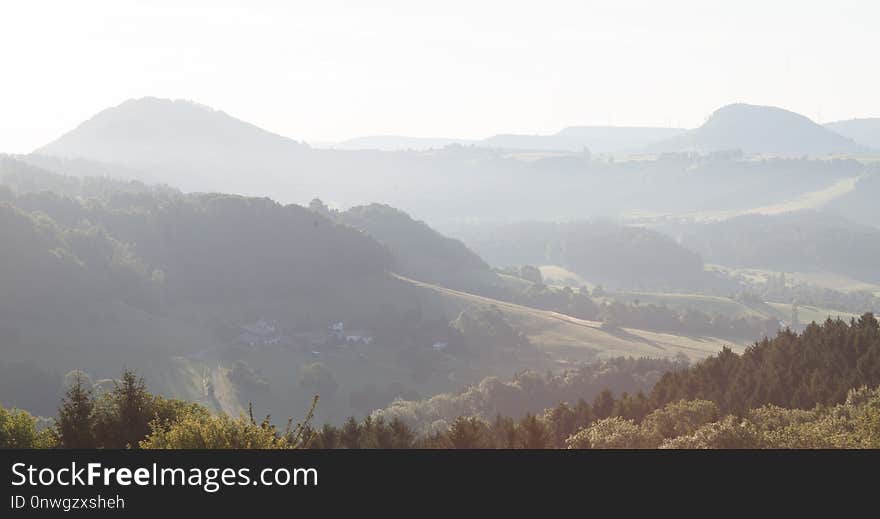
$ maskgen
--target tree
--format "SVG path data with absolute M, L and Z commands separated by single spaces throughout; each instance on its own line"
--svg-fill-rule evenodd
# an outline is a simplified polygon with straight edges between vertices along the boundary
M 540 270 L 536 267 L 531 265 L 523 265 L 520 269 L 520 277 L 537 285 L 544 285 L 543 277 Z
M 353 449 L 357 449 L 361 447 L 361 428 L 356 419 L 353 416 L 348 418 L 348 419 L 343 426 L 340 433 L 340 443 L 343 448 Z
M 317 436 L 315 441 L 312 445 L 313 448 L 324 449 L 335 449 L 339 447 L 340 433 L 339 429 L 330 424 L 325 424 Z
M 139 443 L 139 447 L 145 449 L 271 449 L 294 448 L 285 435 L 279 435 L 274 427 L 266 422 L 259 424 L 246 417 L 232 418 L 224 414 L 206 416 L 195 412 L 182 417 L 166 429 L 154 421 L 152 433 Z
M 610 417 L 614 407 L 614 397 L 610 390 L 604 389 L 594 400 L 592 410 L 593 419 L 600 419 Z
M 492 430 L 496 445 L 501 448 L 512 449 L 518 447 L 519 432 L 513 418 L 503 416 L 499 413 L 493 423 Z
M 550 441 L 550 436 L 544 423 L 539 420 L 537 416 L 529 413 L 518 423 L 520 446 L 525 449 L 542 449 L 547 448 Z
M 310 201 L 309 205 L 309 209 L 317 213 L 327 217 L 331 217 L 332 215 L 331 211 L 327 205 L 319 198 L 315 198 Z
M 714 402 L 703 400 L 697 400 L 687 401 L 683 400 L 678 402 L 668 404 L 662 408 L 651 412 L 643 421 L 641 425 L 646 434 L 655 438 L 658 444 L 664 439 L 673 438 L 680 436 L 692 434 L 703 425 L 717 421 L 720 417 L 719 408 Z
M 391 421 L 389 426 L 392 433 L 392 448 L 399 449 L 406 449 L 412 447 L 416 439 L 416 435 L 412 428 L 405 423 L 400 417 L 395 416 Z
M 0 405 L 0 449 L 18 449 L 51 448 L 55 446 L 57 439 L 51 429 L 38 430 L 36 418 L 24 410 L 14 409 L 9 410 Z
M 478 417 L 467 417 L 459 416 L 451 425 L 447 434 L 448 440 L 453 449 L 473 449 L 488 448 L 492 445 L 488 432 L 489 429 L 488 424 Z
M 573 449 L 580 449 L 591 448 L 595 449 L 638 448 L 651 447 L 650 443 L 639 427 L 634 421 L 618 417 L 612 417 L 599 420 L 587 428 L 581 430 L 566 441 L 567 447 Z
M 106 446 L 116 448 L 137 448 L 139 442 L 148 436 L 151 431 L 150 423 L 154 417 L 153 396 L 147 391 L 143 378 L 136 375 L 134 371 L 125 369 L 120 380 L 114 382 L 114 388 L 109 396 L 109 408 L 105 406 L 103 415 L 99 426 L 104 430 Z
M 59 408 L 56 423 L 60 446 L 64 448 L 77 448 L 81 449 L 96 448 L 95 429 L 96 422 L 95 411 L 95 404 L 92 389 L 85 384 L 85 376 L 78 371 L 73 373 L 69 386 Z

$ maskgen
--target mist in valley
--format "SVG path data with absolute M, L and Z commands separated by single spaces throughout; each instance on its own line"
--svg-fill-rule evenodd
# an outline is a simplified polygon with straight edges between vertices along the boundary
M 387 84 L 408 75 L 378 56 L 363 89 L 389 112 L 387 120 L 342 98 L 325 119 L 293 93 L 237 83 L 244 96 L 209 87 L 215 76 L 193 77 L 185 89 L 171 79 L 187 64 L 151 65 L 151 80 L 134 73 L 131 85 L 101 87 L 101 109 L 79 80 L 62 97 L 80 117 L 61 131 L 46 117 L 11 117 L 0 133 L 11 138 L 18 127 L 45 125 L 25 152 L 16 144 L 0 160 L 0 403 L 51 418 L 74 378 L 100 398 L 111 398 L 124 370 L 133 370 L 157 396 L 196 403 L 214 416 L 271 413 L 275 424 L 314 411 L 313 425 L 334 424 L 343 435 L 348 419 L 404 424 L 415 435 L 446 439 L 402 446 L 584 447 L 606 445 L 589 426 L 597 420 L 631 420 L 646 438 L 640 446 L 688 446 L 690 430 L 660 437 L 650 428 L 666 405 L 704 397 L 715 404 L 693 404 L 709 423 L 768 404 L 809 409 L 815 404 L 854 405 L 843 387 L 794 386 L 778 390 L 692 390 L 703 371 L 729 357 L 746 360 L 758 343 L 769 349 L 792 333 L 818 334 L 819 324 L 876 339 L 868 313 L 880 311 L 880 118 L 876 99 L 854 94 L 844 103 L 820 87 L 788 96 L 770 87 L 747 102 L 717 79 L 715 93 L 686 96 L 696 77 L 682 77 L 676 95 L 666 77 L 657 86 L 665 98 L 648 105 L 626 89 L 615 95 L 610 69 L 592 90 L 584 73 L 570 70 L 571 46 L 587 48 L 608 35 L 593 23 L 564 28 L 543 14 L 534 31 L 546 37 L 530 47 L 524 12 L 511 13 L 516 50 L 474 43 L 483 59 L 499 60 L 486 74 L 501 93 L 496 105 L 480 84 L 467 93 L 438 81 L 424 88 L 420 104 Z M 328 93 L 304 85 L 302 94 L 330 107 L 341 85 L 318 74 L 328 65 L 305 57 L 285 64 L 313 71 Z M 266 84 L 281 80 L 268 65 L 245 63 L 237 53 L 272 56 L 265 41 L 231 50 L 229 60 Z M 476 73 L 437 55 L 429 34 L 421 43 L 452 85 Z M 549 428 L 539 444 L 525 440 L 532 419 L 552 423 L 567 412 L 578 429 Z M 242 26 L 281 30 L 269 17 L 279 6 L 249 12 L 242 4 Z M 858 384 L 877 385 L 876 354 L 859 351 Z M 826 102 L 840 118 L 828 121 L 790 108 Z M 669 68 L 717 67 L 700 51 L 693 62 L 671 53 Z M 530 88 L 521 68 L 511 80 L 508 62 L 516 56 L 537 68 Z M 624 123 L 602 122 L 595 112 L 602 103 L 619 106 Z M 556 54 L 532 55 L 562 34 L 578 35 Z M 582 96 L 560 85 L 540 88 L 543 73 L 584 87 Z M 519 441 L 502 444 L 502 415 L 516 421 Z M 348 47 L 333 39 L 324 51 L 345 63 Z M 740 367 L 750 388 L 766 388 L 769 380 Z M 345 444 L 331 427 L 318 436 L 326 448 Z M 602 8 L 595 16 L 627 26 L 614 9 Z M 863 82 L 877 87 L 877 72 L 862 64 Z M 161 10 L 172 28 L 190 15 Z M 308 128 L 311 117 L 317 133 L 297 135 L 278 128 Z M 632 22 L 660 32 L 645 11 Z M 470 49 L 468 37 L 459 35 L 449 48 Z M 635 65 L 635 57 L 624 47 L 615 57 Z M 465 442 L 462 431 L 495 439 Z M 334 12 L 346 27 L 358 17 Z M 717 21 L 700 10 L 693 15 L 709 24 Z M 209 41 L 221 41 L 214 28 L 205 29 Z M 328 118 L 341 128 L 330 139 Z M 683 110 L 662 125 L 660 115 Z M 644 59 L 645 74 L 660 74 Z M 276 129 L 248 119 L 250 112 Z M 541 99 L 559 94 L 551 108 Z M 491 20 L 481 9 L 472 20 Z M 339 75 L 357 66 L 340 64 Z

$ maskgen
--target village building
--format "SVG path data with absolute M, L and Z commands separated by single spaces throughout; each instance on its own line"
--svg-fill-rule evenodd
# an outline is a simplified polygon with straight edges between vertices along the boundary
M 254 323 L 246 324 L 241 326 L 241 332 L 239 336 L 239 342 L 253 347 L 261 345 L 275 345 L 280 344 L 284 341 L 284 337 L 279 333 L 276 325 L 267 321 L 263 318 Z

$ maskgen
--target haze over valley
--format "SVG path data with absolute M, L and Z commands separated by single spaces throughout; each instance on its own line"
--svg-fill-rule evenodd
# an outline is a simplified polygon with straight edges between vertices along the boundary
M 111 107 L 28 155 L 7 155 L 0 160 L 6 240 L 18 244 L 4 269 L 4 370 L 55 380 L 43 393 L 25 397 L 7 387 L 10 402 L 50 413 L 63 372 L 82 368 L 98 379 L 111 377 L 121 364 L 138 369 L 161 391 L 235 414 L 252 401 L 293 415 L 305 411 L 312 391 L 323 394 L 319 418 L 337 421 L 387 405 L 395 398 L 421 398 L 527 369 L 543 371 L 619 356 L 704 358 L 726 344 L 738 349 L 781 327 L 876 309 L 880 280 L 872 262 L 880 250 L 880 210 L 872 203 L 880 178 L 874 149 L 799 115 L 772 107 L 733 105 L 722 107 L 697 129 L 576 127 L 548 136 L 497 136 L 478 141 L 393 142 L 366 138 L 360 144 L 319 148 L 260 128 L 215 109 L 190 101 L 142 98 Z
M 0 43 L 9 68 L 27 81 L 9 81 L 0 134 L 0 445 L 7 408 L 22 408 L 58 445 L 96 447 L 176 446 L 174 427 L 232 424 L 290 447 L 307 445 L 280 431 L 287 417 L 304 418 L 319 447 L 390 446 L 378 431 L 393 427 L 405 447 L 723 446 L 723 430 L 763 438 L 740 446 L 827 446 L 818 440 L 742 426 L 746 419 L 772 427 L 798 427 L 833 416 L 875 412 L 880 374 L 880 328 L 872 314 L 880 309 L 880 110 L 873 26 L 877 8 L 860 6 L 857 24 L 836 10 L 751 3 L 738 7 L 564 4 L 526 10 L 516 5 L 448 5 L 429 16 L 413 5 L 391 1 L 382 9 L 318 4 L 293 11 L 281 3 L 184 9 L 168 3 L 108 2 L 99 9 L 21 7 L 22 24 L 0 19 Z M 152 392 L 135 435 L 100 440 L 100 415 L 133 386 Z M 88 442 L 61 430 L 77 400 L 89 411 Z M 876 445 L 868 432 L 845 445 Z

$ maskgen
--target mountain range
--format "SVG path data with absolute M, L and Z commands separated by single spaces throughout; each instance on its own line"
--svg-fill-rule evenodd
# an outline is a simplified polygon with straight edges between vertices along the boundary
M 218 110 L 187 101 L 146 98 L 128 101 L 104 111 L 23 159 L 30 163 L 72 175 L 103 176 L 110 170 L 117 176 L 173 186 L 187 192 L 220 192 L 269 197 L 284 203 L 304 204 L 318 196 L 331 207 L 344 208 L 378 202 L 398 208 L 437 225 L 459 219 L 488 219 L 515 212 L 522 218 L 569 220 L 601 215 L 622 216 L 634 211 L 687 213 L 709 209 L 737 210 L 796 198 L 858 174 L 851 166 L 828 164 L 751 164 L 731 154 L 726 163 L 709 163 L 699 157 L 717 151 L 736 151 L 763 158 L 870 155 L 873 150 L 829 129 L 853 124 L 821 126 L 801 115 L 777 108 L 738 104 L 720 108 L 699 128 L 687 130 L 665 128 L 569 127 L 553 135 L 499 135 L 478 141 L 376 137 L 329 149 L 311 147 L 304 142 L 272 133 Z M 601 150 L 624 150 L 648 161 L 610 161 Z M 687 165 L 667 155 L 688 152 Z M 404 146 L 408 151 L 379 151 Z M 794 184 L 789 177 L 800 171 Z
M 780 108 L 739 103 L 718 108 L 701 127 L 692 129 L 648 127 L 572 126 L 550 135 L 500 134 L 481 139 L 434 138 L 381 135 L 356 138 L 326 146 L 334 150 L 418 151 L 455 145 L 514 150 L 582 152 L 585 148 L 594 153 L 742 150 L 748 154 L 792 155 L 864 154 L 880 147 L 880 118 L 855 119 L 819 125 L 802 115 Z M 250 162 L 256 153 L 263 163 L 292 160 L 310 151 L 307 144 L 265 130 L 220 111 L 194 102 L 146 97 L 130 100 L 101 112 L 54 141 L 36 150 L 35 154 L 69 158 L 87 158 L 103 162 L 134 165 L 147 169 L 167 166 L 166 162 L 181 164 L 213 163 L 215 167 L 226 168 L 243 161 Z

